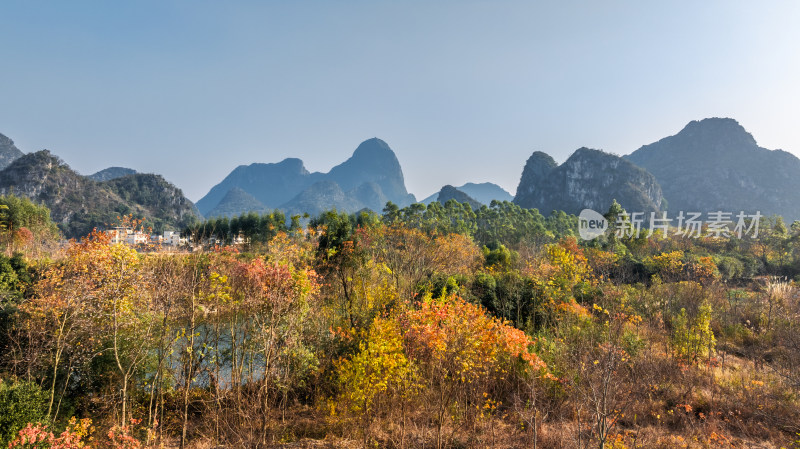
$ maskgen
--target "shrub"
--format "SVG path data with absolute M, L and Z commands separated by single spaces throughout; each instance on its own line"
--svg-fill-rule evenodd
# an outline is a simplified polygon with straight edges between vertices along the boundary
M 44 421 L 49 397 L 38 385 L 31 382 L 19 381 L 0 381 L 0 443 L 4 446 L 8 444 L 27 423 Z
M 34 424 L 29 423 L 22 429 L 18 433 L 17 437 L 8 444 L 9 449 L 17 448 L 22 449 L 81 449 L 87 447 L 83 440 L 89 436 L 93 430 L 90 418 L 79 420 L 73 417 L 69 421 L 65 430 L 57 437 L 53 433 L 48 430 L 48 426 L 40 423 Z M 113 447 L 121 449 L 128 447 L 115 444 Z M 127 446 L 134 448 L 139 446 Z
M 702 304 L 699 309 L 696 317 L 692 319 L 687 316 L 686 309 L 681 309 L 680 313 L 673 320 L 673 331 L 672 342 L 677 357 L 687 362 L 693 363 L 702 358 L 712 355 L 715 349 L 716 341 L 713 331 L 711 329 L 711 307 L 706 304 Z

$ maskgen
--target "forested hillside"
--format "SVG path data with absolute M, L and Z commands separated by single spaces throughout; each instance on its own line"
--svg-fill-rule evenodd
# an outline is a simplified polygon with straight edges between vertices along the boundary
M 0 172 L 0 194 L 5 195 L 11 194 L 28 198 L 49 208 L 53 219 L 67 238 L 76 238 L 86 235 L 95 228 L 104 229 L 118 221 L 121 216 L 132 215 L 136 218 L 144 219 L 147 225 L 159 233 L 168 228 L 180 228 L 194 222 L 199 215 L 193 204 L 183 196 L 183 192 L 159 175 L 147 174 L 131 174 L 99 182 L 79 174 L 73 170 L 62 160 L 48 151 L 44 150 L 18 157 L 7 167 Z

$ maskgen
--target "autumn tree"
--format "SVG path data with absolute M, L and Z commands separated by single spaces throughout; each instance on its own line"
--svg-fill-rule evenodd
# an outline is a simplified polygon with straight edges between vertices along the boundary
M 240 262 L 234 266 L 231 282 L 232 288 L 231 294 L 235 296 L 241 307 L 247 311 L 252 328 L 251 342 L 262 368 L 256 371 L 262 373 L 255 380 L 258 387 L 257 394 L 261 420 L 261 443 L 265 443 L 268 435 L 270 415 L 269 411 L 274 392 L 273 385 L 276 381 L 275 372 L 283 372 L 294 357 L 304 354 L 302 350 L 303 340 L 301 331 L 305 318 L 311 311 L 311 300 L 319 288 L 314 272 L 296 264 L 292 257 L 288 256 L 282 260 L 266 261 L 262 258 L 256 258 L 248 262 Z
M 422 230 L 395 225 L 377 228 L 364 236 L 364 241 L 374 259 L 388 268 L 395 281 L 398 293 L 402 297 L 410 298 L 415 288 L 437 272 L 452 274 L 468 273 L 480 262 L 480 252 L 469 237 L 459 234 L 450 234 L 433 237 L 426 235 Z
M 337 367 L 341 391 L 338 400 L 344 409 L 341 413 L 350 413 L 358 417 L 358 427 L 363 433 L 365 447 L 369 443 L 370 429 L 375 420 L 397 408 L 401 410 L 400 423 L 405 423 L 409 400 L 414 393 L 413 367 L 406 356 L 400 326 L 397 320 L 390 318 L 377 318 L 371 325 L 367 338 L 360 343 L 356 354 L 351 358 L 342 360 Z
M 483 406 L 491 395 L 498 394 L 502 387 L 502 379 L 506 376 L 512 376 L 515 369 L 542 371 L 546 366 L 532 350 L 533 341 L 524 333 L 489 315 L 478 306 L 466 302 L 460 298 L 453 296 L 445 298 L 423 301 L 418 309 L 410 310 L 401 318 L 407 354 L 419 370 L 419 378 L 423 386 L 424 403 L 434 421 L 436 428 L 436 448 L 444 447 L 457 431 L 474 418 L 475 406 Z M 443 432 L 448 424 L 452 430 L 448 438 Z

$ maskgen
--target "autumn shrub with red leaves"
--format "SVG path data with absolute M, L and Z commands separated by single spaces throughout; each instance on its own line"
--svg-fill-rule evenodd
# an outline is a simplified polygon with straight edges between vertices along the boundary
M 10 442 L 8 446 L 9 449 L 19 448 L 20 449 L 79 449 L 92 447 L 91 433 L 93 432 L 92 421 L 87 418 L 79 420 L 73 417 L 69 421 L 65 430 L 57 436 L 52 432 L 48 430 L 48 426 L 40 423 L 33 424 L 28 422 L 27 426 L 19 431 L 17 438 Z M 122 449 L 122 446 L 112 446 L 116 449 Z

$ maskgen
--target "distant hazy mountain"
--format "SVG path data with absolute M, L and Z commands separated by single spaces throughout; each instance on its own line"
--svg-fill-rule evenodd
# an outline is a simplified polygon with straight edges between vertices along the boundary
M 2 134 L 0 134 L 0 170 L 5 168 L 18 158 L 25 154 L 15 146 L 13 141 L 9 138 Z
M 382 187 L 376 182 L 369 181 L 361 184 L 347 192 L 347 195 L 354 200 L 360 203 L 357 210 L 367 208 L 379 212 L 383 209 L 390 198 L 384 194 Z M 406 202 L 405 204 L 410 204 L 410 202 Z
M 331 180 L 323 180 L 314 184 L 300 193 L 295 198 L 280 207 L 285 211 L 287 216 L 298 214 L 308 213 L 313 216 L 323 211 L 335 208 L 339 211 L 355 212 L 363 208 L 363 204 L 344 191 L 337 183 Z
M 350 158 L 325 173 L 309 173 L 300 159 L 290 158 L 278 163 L 259 163 L 237 167 L 194 206 L 177 188 L 159 176 L 139 174 L 129 168 L 111 167 L 87 177 L 81 176 L 47 151 L 25 154 L 15 147 L 12 140 L 0 134 L 0 194 L 13 193 L 31 198 L 48 206 L 53 217 L 68 236 L 79 236 L 98 226 L 114 222 L 119 215 L 133 213 L 146 218 L 157 227 L 180 227 L 202 213 L 207 216 L 238 215 L 243 212 L 282 209 L 289 215 L 306 212 L 313 215 L 334 207 L 341 211 L 354 212 L 365 208 L 380 211 L 389 200 L 403 207 L 413 202 L 414 198 L 405 188 L 403 171 L 395 154 L 384 141 L 374 138 L 362 142 Z M 648 212 L 667 208 L 671 211 L 716 211 L 779 214 L 790 220 L 800 219 L 800 159 L 782 150 L 769 150 L 758 146 L 754 138 L 733 119 L 712 118 L 691 122 L 677 134 L 644 146 L 624 158 L 596 150 L 581 148 L 560 166 L 547 154 L 535 151 L 527 161 L 513 201 L 526 208 L 537 208 L 545 215 L 556 209 L 576 214 L 585 207 L 604 212 L 615 198 L 629 211 Z M 443 201 L 453 198 L 474 205 L 507 200 L 511 195 L 493 183 L 469 183 L 459 187 L 447 186 L 422 202 Z
M 415 201 L 415 197 L 407 192 L 404 182 L 404 176 L 399 162 L 391 148 L 382 139 L 372 138 L 361 143 L 350 158 L 343 163 L 331 169 L 325 178 L 337 183 L 343 190 L 347 191 L 369 182 L 377 184 L 387 199 L 395 203 L 405 205 Z
M 483 204 L 489 205 L 493 199 L 500 202 L 507 201 L 513 201 L 513 196 L 507 191 L 496 184 L 488 182 L 482 183 L 468 183 L 456 188 L 465 193 L 477 201 Z
M 288 216 L 307 213 L 313 216 L 334 208 L 339 211 L 354 212 L 364 209 L 369 209 L 380 212 L 389 200 L 384 194 L 380 186 L 374 182 L 365 182 L 357 187 L 345 192 L 338 183 L 331 180 L 323 180 L 314 184 L 280 207 Z
M 137 171 L 129 168 L 121 167 L 110 167 L 99 171 L 93 174 L 88 176 L 92 180 L 100 182 L 109 180 L 137 173 Z
M 449 200 L 453 199 L 460 203 L 467 203 L 474 209 L 478 209 L 483 205 L 481 202 L 477 201 L 462 191 L 450 185 L 444 185 L 437 195 L 436 201 L 443 205 Z
M 308 172 L 300 159 L 287 159 L 279 163 L 261 164 L 252 164 L 248 166 L 239 166 L 197 203 L 199 211 L 208 217 L 232 188 L 236 187 L 249 194 L 269 209 L 279 208 L 291 213 L 304 213 L 315 214 L 334 206 L 343 211 L 354 212 L 365 207 L 379 211 L 390 201 L 402 206 L 412 203 L 415 199 L 405 188 L 403 173 L 395 154 L 385 142 L 375 137 L 361 143 L 350 158 L 327 173 Z
M 277 208 L 317 181 L 322 179 L 322 173 L 309 173 L 300 159 L 289 158 L 277 163 L 255 163 L 247 166 L 243 165 L 236 168 L 221 182 L 212 188 L 209 193 L 197 202 L 197 207 L 203 215 L 207 215 L 211 210 L 217 206 L 230 189 L 237 187 L 250 194 L 265 206 L 271 209 Z
M 467 183 L 459 187 L 454 188 L 466 194 L 470 197 L 482 204 L 489 205 L 492 200 L 503 201 L 512 201 L 513 197 L 511 194 L 498 185 L 490 182 L 482 183 Z M 421 203 L 428 204 L 436 200 L 440 192 L 437 192 L 421 201 Z
M 562 165 L 557 166 L 551 157 L 541 152 L 534 153 L 528 160 L 524 169 L 514 202 L 522 207 L 539 209 L 543 214 L 548 215 L 554 210 L 562 210 L 568 213 L 578 214 L 584 207 L 604 213 L 615 199 L 628 211 L 639 212 L 650 212 L 660 210 L 663 199 L 660 186 L 653 175 L 621 157 L 593 149 L 581 148 L 573 153 Z
M 268 212 L 270 210 L 266 206 L 251 195 L 238 187 L 232 187 L 214 209 L 208 212 L 207 217 L 214 217 L 224 216 L 228 217 L 237 216 L 243 213 L 255 212 L 261 214 Z
M 94 228 L 116 223 L 118 215 L 129 214 L 144 218 L 157 232 L 166 227 L 180 228 L 197 218 L 197 212 L 191 202 L 184 197 L 181 191 L 158 175 L 131 175 L 100 183 L 83 176 L 74 171 L 66 164 L 47 150 L 23 155 L 0 172 L 0 194 L 13 194 L 27 197 L 48 207 L 51 211 L 51 216 L 67 237 L 79 237 L 88 233 Z
M 709 118 L 699 121 L 692 121 L 677 134 L 640 148 L 625 158 L 651 172 L 657 179 L 663 190 L 670 211 L 704 212 L 719 211 L 737 213 L 743 210 L 751 213 L 758 210 L 765 214 L 779 214 L 790 220 L 800 219 L 800 159 L 789 153 L 781 150 L 769 150 L 758 146 L 755 139 L 735 120 L 728 118 Z

